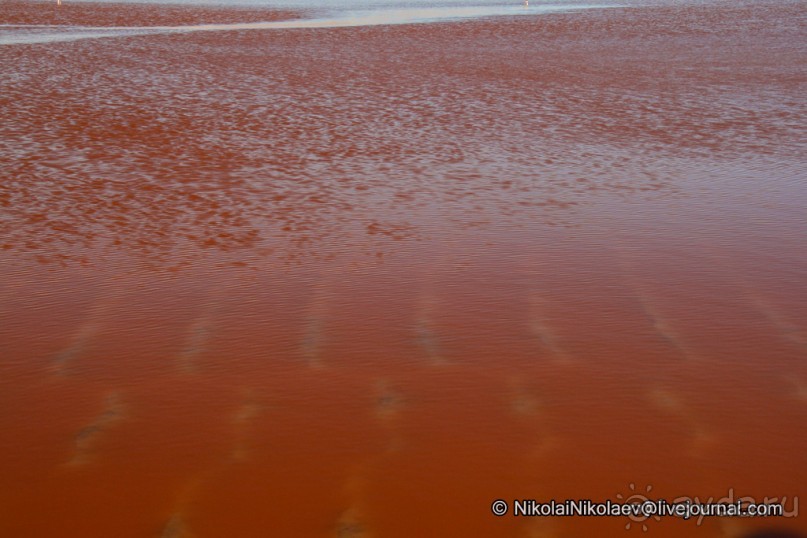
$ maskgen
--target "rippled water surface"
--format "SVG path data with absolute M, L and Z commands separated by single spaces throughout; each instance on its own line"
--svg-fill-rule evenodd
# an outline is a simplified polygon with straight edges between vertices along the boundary
M 489 509 L 493 499 L 579 499 L 779 497 L 791 516 L 807 480 L 807 178 L 806 4 L 798 2 L 654 2 L 641 5 L 442 3 L 215 5 L 3 2 L 0 9 L 0 537 L 615 536 L 644 531 L 659 536 L 739 537 L 758 526 L 807 530 L 804 518 L 632 521 L 622 518 L 496 518 Z

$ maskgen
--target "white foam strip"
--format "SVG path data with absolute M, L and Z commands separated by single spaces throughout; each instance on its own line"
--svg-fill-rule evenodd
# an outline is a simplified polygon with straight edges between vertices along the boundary
M 533 15 L 554 12 L 613 7 L 600 5 L 582 5 L 544 5 L 532 7 L 518 6 L 460 7 L 391 9 L 346 12 L 332 17 L 268 22 L 194 25 L 190 26 L 108 27 L 57 26 L 37 25 L 0 25 L 0 45 L 11 45 L 54 42 L 111 37 L 120 37 L 155 34 L 224 31 L 332 28 L 425 23 L 497 16 Z

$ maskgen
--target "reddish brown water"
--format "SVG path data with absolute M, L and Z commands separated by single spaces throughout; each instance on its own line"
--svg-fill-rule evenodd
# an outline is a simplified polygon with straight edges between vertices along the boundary
M 154 35 L 0 47 L 0 433 L 0 537 L 311 537 L 621 536 L 644 531 L 626 518 L 496 518 L 489 511 L 493 499 L 611 499 L 641 493 L 653 498 L 784 497 L 791 514 L 807 480 L 807 172 L 805 163 L 805 3 L 675 4 L 415 25 Z M 150 25 L 285 19 L 301 15 L 233 9 L 3 3 L 0 22 L 12 24 Z M 648 536 L 736 536 L 759 526 L 807 530 L 805 516 L 774 519 L 647 520 Z

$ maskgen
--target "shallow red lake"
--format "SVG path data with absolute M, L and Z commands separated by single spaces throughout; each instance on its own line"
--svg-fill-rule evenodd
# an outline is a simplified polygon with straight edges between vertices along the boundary
M 413 24 L 163 33 L 0 44 L 0 537 L 227 537 L 670 536 L 744 537 L 755 528 L 807 531 L 798 503 L 807 475 L 807 199 L 804 3 L 673 3 Z M 87 27 L 221 24 L 306 18 L 308 12 L 222 7 L 3 2 L 0 38 L 42 32 L 29 25 Z M 784 518 L 741 518 L 513 517 L 513 500 L 775 499 L 784 502 Z M 501 518 L 490 513 L 493 500 L 506 499 L 510 512 Z

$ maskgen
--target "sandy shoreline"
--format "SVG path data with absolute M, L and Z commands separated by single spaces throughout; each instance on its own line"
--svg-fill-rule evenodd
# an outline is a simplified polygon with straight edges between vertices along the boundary
M 154 537 L 287 536 L 622 536 L 645 523 L 618 518 L 496 518 L 489 511 L 494 498 L 617 500 L 651 488 L 658 497 L 786 496 L 788 510 L 807 482 L 805 421 L 807 286 L 804 3 L 657 3 L 649 6 L 409 25 L 149 35 L 0 47 L 0 168 L 0 452 L 0 536 Z M 302 16 L 301 12 L 217 7 L 3 2 L 0 23 L 145 26 L 266 21 Z M 645 521 L 654 536 L 738 537 L 760 525 L 806 530 L 803 517 L 768 520 Z
M 125 26 L 135 26 L 188 25 L 201 24 L 252 22 L 295 19 L 301 16 L 301 11 L 242 6 L 176 4 L 170 3 L 155 5 L 133 3 L 89 2 L 63 3 L 60 7 L 54 2 L 39 2 L 4 0 L 0 24 L 35 25 Z

